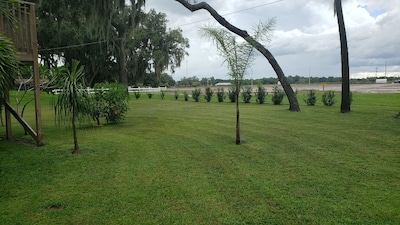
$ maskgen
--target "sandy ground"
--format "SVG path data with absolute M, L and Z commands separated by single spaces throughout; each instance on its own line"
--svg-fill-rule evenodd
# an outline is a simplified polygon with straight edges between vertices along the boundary
M 352 92 L 369 93 L 400 93 L 400 83 L 388 83 L 386 84 L 351 84 L 350 88 Z M 331 90 L 337 92 L 341 92 L 341 84 L 326 84 L 324 89 L 321 84 L 310 84 L 312 85 L 304 84 L 293 84 L 292 87 L 294 91 L 314 90 L 325 91 Z M 266 85 L 267 92 L 271 93 L 273 89 L 274 85 Z M 187 90 L 190 94 L 194 88 L 178 88 L 178 90 L 183 91 Z M 253 92 L 255 92 L 257 88 L 257 85 L 253 85 Z M 229 88 L 225 86 L 224 88 L 226 92 Z M 212 89 L 216 89 L 218 87 L 213 86 Z M 201 87 L 201 88 L 204 93 L 204 87 Z M 172 89 L 174 88 L 169 88 Z
M 400 84 L 398 83 L 389 83 L 387 84 L 351 84 L 349 89 L 353 92 L 368 93 L 400 93 Z M 321 84 L 301 85 L 295 85 L 297 84 L 291 86 L 295 90 L 312 90 L 310 89 L 323 91 L 323 88 Z M 327 84 L 324 90 L 331 90 L 340 92 L 341 90 L 341 84 Z

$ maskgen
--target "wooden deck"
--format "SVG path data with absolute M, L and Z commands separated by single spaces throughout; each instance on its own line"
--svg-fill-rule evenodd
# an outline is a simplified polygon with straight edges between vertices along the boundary
M 10 22 L 1 12 L 0 15 L 0 33 L 1 33 L 12 40 L 17 51 L 17 58 L 24 64 L 28 64 L 33 66 L 34 82 L 35 109 L 36 119 L 36 132 L 32 132 L 33 130 L 20 116 L 11 106 L 10 108 L 8 93 L 6 93 L 6 116 L 7 139 L 12 139 L 11 122 L 11 114 L 17 119 L 25 129 L 33 138 L 38 146 L 43 145 L 41 120 L 40 97 L 40 91 L 38 61 L 38 46 L 36 32 L 36 25 L 35 4 L 30 2 L 18 1 L 17 5 L 9 2 L 8 9 L 14 19 L 15 23 Z

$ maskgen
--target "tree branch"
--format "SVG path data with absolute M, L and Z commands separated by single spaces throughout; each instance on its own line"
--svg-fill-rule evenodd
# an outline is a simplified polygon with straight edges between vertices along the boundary
M 263 54 L 273 68 L 288 98 L 290 105 L 289 111 L 300 111 L 300 108 L 297 99 L 293 90 L 291 86 L 287 80 L 281 68 L 270 51 L 248 34 L 247 31 L 239 29 L 230 23 L 224 18 L 214 9 L 208 4 L 204 2 L 201 2 L 196 4 L 192 4 L 187 0 L 174 0 L 182 4 L 186 8 L 192 12 L 194 12 L 203 9 L 209 12 L 213 18 L 217 20 L 219 23 L 230 31 L 240 36 L 245 39 L 248 43 L 258 50 L 259 52 Z
M 195 4 L 190 4 L 188 1 L 184 0 L 176 0 L 189 10 L 193 12 L 203 9 L 208 11 L 211 15 L 216 20 L 222 25 L 232 32 L 244 38 L 246 38 L 250 36 L 247 32 L 246 30 L 242 30 L 231 24 L 223 17 L 213 8 L 207 3 L 206 2 L 202 2 Z

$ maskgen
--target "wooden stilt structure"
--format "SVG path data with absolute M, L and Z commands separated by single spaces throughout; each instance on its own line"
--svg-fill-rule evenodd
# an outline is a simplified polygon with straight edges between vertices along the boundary
M 35 4 L 30 2 L 18 1 L 18 5 L 9 4 L 9 9 L 13 14 L 17 22 L 17 28 L 15 29 L 4 17 L 4 15 L 0 14 L 0 32 L 11 39 L 13 42 L 18 54 L 18 59 L 24 64 L 33 65 L 34 83 L 35 113 L 36 117 L 36 130 L 32 129 L 30 125 L 14 110 L 10 103 L 9 94 L 6 90 L 5 97 L 6 130 L 7 140 L 11 140 L 12 138 L 11 114 L 15 117 L 18 122 L 22 125 L 26 132 L 30 134 L 35 141 L 37 146 L 42 146 L 43 142 L 40 97 L 39 69 L 38 60 L 38 47 L 36 31 L 36 25 Z

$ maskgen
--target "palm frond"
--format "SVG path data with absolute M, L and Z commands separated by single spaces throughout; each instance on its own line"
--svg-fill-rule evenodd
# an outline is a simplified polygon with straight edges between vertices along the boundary
M 71 69 L 63 74 L 61 78 L 62 82 L 61 90 L 62 90 L 58 97 L 56 105 L 56 121 L 60 124 L 68 123 L 72 117 L 72 116 L 76 116 L 79 120 L 83 120 L 87 118 L 89 113 L 88 110 L 90 103 L 90 97 L 88 92 L 85 87 L 84 70 L 83 66 L 79 66 L 79 62 L 75 60 L 72 61 Z M 75 113 L 75 115 L 72 114 Z
M 13 44 L 11 40 L 5 37 L 0 34 L 0 89 L 2 90 L 6 90 L 11 83 L 14 78 L 16 77 L 19 72 L 19 61 L 18 61 L 16 56 L 17 54 Z

